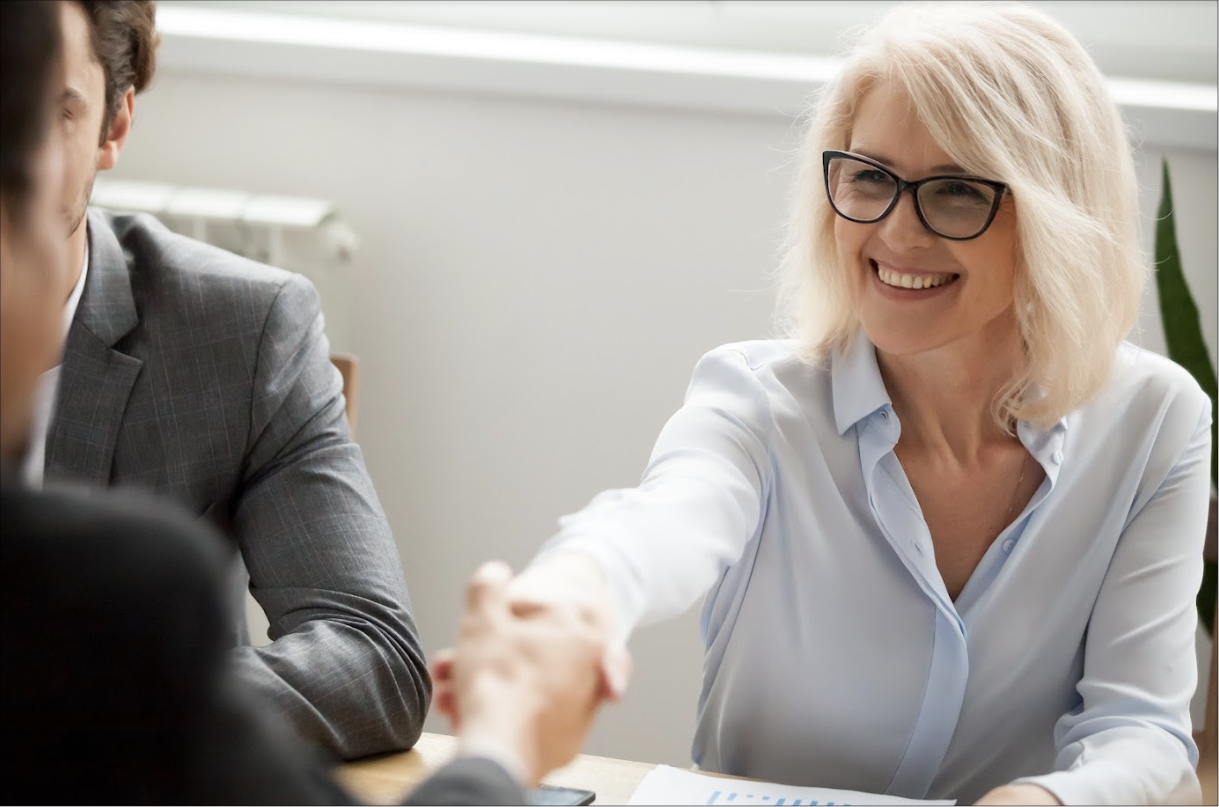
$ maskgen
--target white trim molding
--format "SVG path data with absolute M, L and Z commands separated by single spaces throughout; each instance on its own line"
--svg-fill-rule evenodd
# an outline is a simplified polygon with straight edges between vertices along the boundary
M 164 37 L 159 61 L 166 72 L 259 77 L 320 82 L 507 95 L 555 100 L 795 118 L 803 111 L 811 94 L 835 73 L 837 61 L 826 57 L 724 50 L 473 30 L 187 6 L 161 6 L 157 24 Z M 1214 150 L 1219 146 L 1216 85 L 1110 78 L 1109 87 L 1141 146 Z

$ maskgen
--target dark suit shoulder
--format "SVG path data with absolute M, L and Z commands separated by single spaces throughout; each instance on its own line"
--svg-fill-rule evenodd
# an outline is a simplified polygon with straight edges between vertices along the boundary
M 171 590 L 189 580 L 202 588 L 209 587 L 224 568 L 225 543 L 211 529 L 171 505 L 140 492 L 117 490 L 98 495 L 74 490 L 31 491 L 7 486 L 0 495 L 0 533 L 2 537 L 7 571 L 11 562 L 29 572 L 32 566 L 58 570 L 57 576 L 72 575 L 78 585 L 102 569 L 100 584 L 104 587 L 137 581 L 144 585 L 150 580 Z M 116 558 L 139 559 L 128 564 L 115 563 Z M 158 570 L 155 579 L 144 575 L 150 569 Z
M 412 792 L 404 804 L 411 805 L 520 805 L 526 803 L 525 792 L 497 762 L 481 757 L 459 757 L 436 771 Z

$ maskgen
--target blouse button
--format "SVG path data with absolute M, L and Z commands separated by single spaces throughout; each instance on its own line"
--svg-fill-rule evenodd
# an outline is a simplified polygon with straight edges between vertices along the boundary
M 1055 450 L 1051 456 L 1052 461 L 1056 464 L 1060 464 L 1063 459 L 1063 455 L 1061 450 Z
M 1014 547 L 1015 542 L 1014 539 L 1009 538 L 1004 541 L 1002 545 L 1002 549 L 1005 554 L 1010 554 L 1010 553 Z

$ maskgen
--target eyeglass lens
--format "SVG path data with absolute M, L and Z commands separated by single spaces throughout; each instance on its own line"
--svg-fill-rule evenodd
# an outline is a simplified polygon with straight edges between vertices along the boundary
M 965 179 L 945 178 L 919 185 L 916 195 L 919 208 L 927 225 L 938 234 L 952 238 L 968 238 L 976 235 L 986 228 L 998 193 L 994 187 Z M 898 187 L 894 177 L 873 165 L 852 158 L 836 157 L 830 160 L 827 174 L 830 199 L 835 209 L 845 217 L 863 223 L 878 221 L 888 213 L 898 192 Z

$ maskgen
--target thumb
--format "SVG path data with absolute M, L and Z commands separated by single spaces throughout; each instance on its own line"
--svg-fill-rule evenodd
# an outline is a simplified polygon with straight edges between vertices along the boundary
M 620 701 L 624 695 L 633 669 L 633 659 L 629 652 L 623 644 L 617 644 L 606 649 L 601 660 L 602 697 L 611 702 Z
M 507 587 L 513 576 L 510 566 L 501 561 L 489 561 L 478 568 L 467 586 L 466 595 L 467 610 L 472 611 L 482 610 L 494 603 L 501 603 L 506 597 Z

